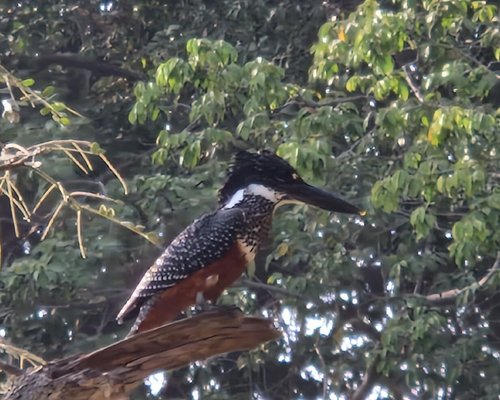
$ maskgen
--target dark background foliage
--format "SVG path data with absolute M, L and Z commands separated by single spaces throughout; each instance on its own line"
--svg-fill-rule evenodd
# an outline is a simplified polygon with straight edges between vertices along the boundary
M 144 271 L 170 240 L 197 216 L 216 207 L 216 194 L 232 154 L 239 149 L 272 149 L 292 163 L 307 180 L 340 193 L 368 210 L 367 218 L 349 218 L 302 206 L 284 208 L 276 214 L 273 235 L 244 279 L 228 290 L 221 302 L 238 304 L 245 312 L 274 317 L 283 331 L 283 339 L 246 354 L 231 354 L 164 375 L 165 383 L 159 391 L 145 384 L 135 398 L 260 398 L 264 399 L 315 398 L 498 398 L 500 319 L 498 274 L 493 270 L 500 241 L 498 70 L 500 40 L 498 10 L 493 2 L 412 0 L 374 1 L 142 1 L 4 1 L 0 7 L 1 96 L 19 106 L 0 120 L 0 146 L 11 143 L 26 147 L 51 140 L 66 139 L 96 141 L 128 184 L 127 196 L 103 159 L 92 157 L 93 170 L 86 174 L 62 152 L 43 155 L 39 169 L 71 190 L 99 193 L 119 201 L 111 204 L 89 196 L 80 201 L 99 212 L 83 212 L 79 225 L 74 208 L 65 205 L 52 224 L 46 239 L 40 240 L 60 199 L 52 193 L 28 222 L 18 216 L 20 232 L 16 238 L 7 185 L 0 186 L 0 238 L 2 249 L 0 280 L 0 333 L 4 340 L 48 359 L 97 348 L 123 336 L 127 328 L 116 325 L 114 316 Z M 31 210 L 49 186 L 32 168 L 19 168 L 11 176 Z M 38 91 L 49 105 L 23 101 L 23 87 Z M 80 226 L 87 257 L 81 258 L 76 225 Z M 9 70 L 20 83 L 9 90 Z M 16 361 L 6 351 L 3 360 Z

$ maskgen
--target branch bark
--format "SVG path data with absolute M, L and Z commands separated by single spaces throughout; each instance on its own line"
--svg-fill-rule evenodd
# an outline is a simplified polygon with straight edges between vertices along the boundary
M 280 334 L 269 320 L 253 317 L 246 317 L 239 311 L 211 311 L 156 328 L 128 338 L 88 354 L 82 354 L 58 360 L 28 371 L 14 381 L 4 400 L 66 399 L 77 400 L 118 400 L 127 399 L 129 394 L 143 379 L 156 370 L 161 369 L 171 370 L 185 366 L 192 362 L 224 353 L 252 349 L 263 343 L 278 338 Z

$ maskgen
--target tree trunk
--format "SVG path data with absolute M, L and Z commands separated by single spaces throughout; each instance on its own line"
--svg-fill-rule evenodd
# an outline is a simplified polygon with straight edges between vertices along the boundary
M 255 317 L 247 317 L 238 311 L 210 311 L 135 335 L 88 354 L 81 354 L 50 362 L 46 365 L 29 370 L 14 380 L 4 400 L 40 400 L 44 399 L 97 400 L 123 400 L 128 398 L 128 394 L 150 374 L 159 369 L 171 370 L 185 366 L 194 361 L 229 352 L 252 349 L 265 342 L 278 338 L 280 334 L 269 320 Z

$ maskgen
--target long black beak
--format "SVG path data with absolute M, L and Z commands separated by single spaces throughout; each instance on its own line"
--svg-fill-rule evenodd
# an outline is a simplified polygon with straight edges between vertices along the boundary
M 304 182 L 299 183 L 295 183 L 282 188 L 283 192 L 287 193 L 290 200 L 298 201 L 330 211 L 352 214 L 356 214 L 364 216 L 367 212 L 348 202 L 336 195 L 310 185 Z

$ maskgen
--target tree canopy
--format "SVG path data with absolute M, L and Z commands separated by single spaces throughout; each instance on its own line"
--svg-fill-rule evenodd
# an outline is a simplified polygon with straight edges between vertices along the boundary
M 495 2 L 458 0 L 314 1 L 229 0 L 40 2 L 4 1 L 0 6 L 0 92 L 4 111 L 0 123 L 0 360 L 19 367 L 100 347 L 125 335 L 126 327 L 115 324 L 115 315 L 147 267 L 161 251 L 191 220 L 216 207 L 216 198 L 231 156 L 239 149 L 271 149 L 291 163 L 306 180 L 339 193 L 367 210 L 366 217 L 347 217 L 304 206 L 286 206 L 276 214 L 271 238 L 245 276 L 220 299 L 224 304 L 237 304 L 245 313 L 275 318 L 284 338 L 249 352 L 235 353 L 151 378 L 135 395 L 135 399 L 194 398 L 316 399 L 497 398 L 500 391 L 500 173 L 499 86 L 500 34 L 498 7 Z

